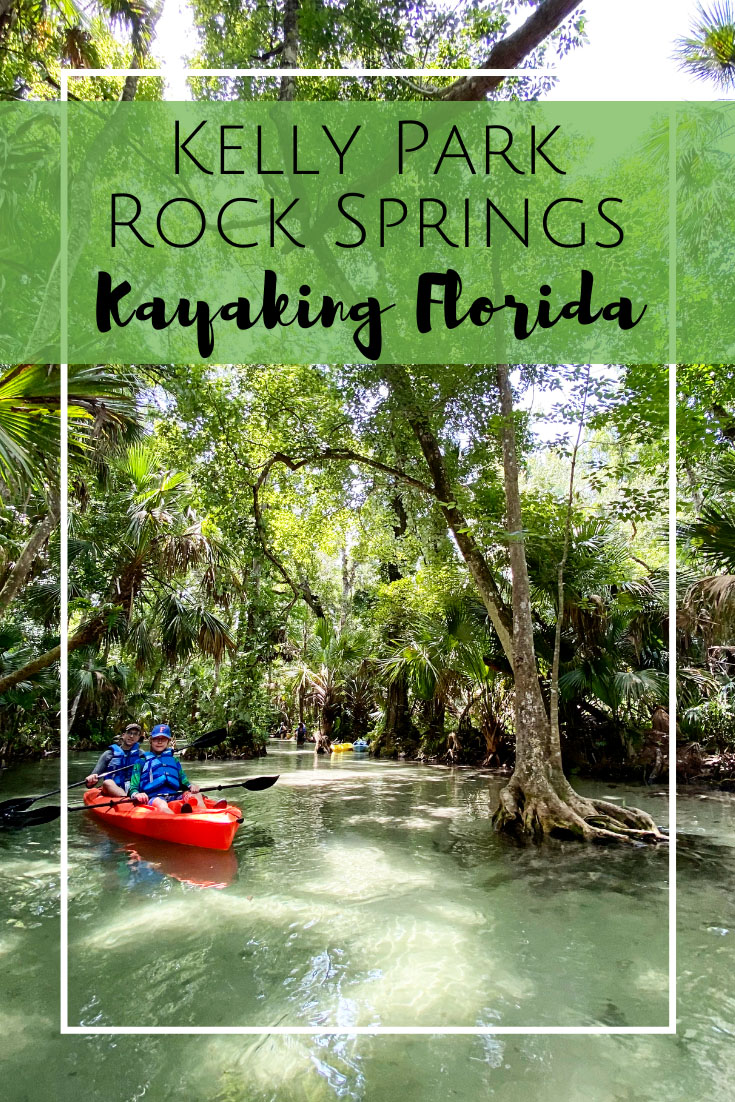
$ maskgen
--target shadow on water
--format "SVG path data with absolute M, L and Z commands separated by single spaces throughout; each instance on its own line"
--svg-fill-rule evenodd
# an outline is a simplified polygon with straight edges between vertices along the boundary
M 710 878 L 713 883 L 721 883 L 723 879 L 723 869 L 729 869 L 731 883 L 735 875 L 735 848 L 726 842 L 704 837 L 700 834 L 677 832 L 677 866 L 681 869 L 689 869 L 699 877 Z

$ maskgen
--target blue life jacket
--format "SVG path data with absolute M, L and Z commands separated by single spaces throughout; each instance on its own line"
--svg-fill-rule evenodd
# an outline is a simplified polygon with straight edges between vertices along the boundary
M 163 794 L 169 794 L 181 790 L 184 786 L 182 776 L 183 771 L 179 762 L 174 756 L 170 749 L 166 749 L 159 755 L 149 752 L 145 752 L 140 781 L 140 791 L 145 792 L 150 798 Z
M 120 744 L 112 744 L 109 748 L 113 754 L 113 758 L 110 763 L 110 767 L 118 770 L 110 779 L 116 784 L 124 788 L 125 784 L 130 780 L 132 772 L 132 767 L 138 760 L 142 759 L 143 755 L 138 744 L 136 744 L 127 752 Z M 130 768 L 123 768 L 130 765 Z

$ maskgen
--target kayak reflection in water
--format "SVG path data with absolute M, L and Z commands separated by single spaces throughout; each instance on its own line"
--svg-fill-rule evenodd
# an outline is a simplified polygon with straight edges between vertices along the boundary
M 140 805 L 149 804 L 158 811 L 174 813 L 168 802 L 182 800 L 182 789 L 190 794 L 183 797 L 182 810 L 186 804 L 202 811 L 206 807 L 198 785 L 189 782 L 179 760 L 175 758 L 170 748 L 172 735 L 169 725 L 160 724 L 153 727 L 150 737 L 150 750 L 134 768 L 131 777 L 129 793 L 134 803 Z

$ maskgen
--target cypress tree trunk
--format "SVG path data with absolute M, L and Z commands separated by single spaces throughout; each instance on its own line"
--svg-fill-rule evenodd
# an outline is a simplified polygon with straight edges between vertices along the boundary
M 497 828 L 538 838 L 548 835 L 575 836 L 591 841 L 626 841 L 642 837 L 648 840 L 664 839 L 649 816 L 638 810 L 620 808 L 608 802 L 583 799 L 575 792 L 563 773 L 558 726 L 552 726 L 540 691 L 535 654 L 529 579 L 524 544 L 513 414 L 512 390 L 507 365 L 498 365 L 497 374 L 502 420 L 502 443 L 507 524 L 512 582 L 513 637 L 516 740 L 516 767 L 508 784 L 500 793 L 500 804 L 494 819 Z
M 512 583 L 512 605 L 509 616 L 489 565 L 459 508 L 441 448 L 429 421 L 412 392 L 408 374 L 402 365 L 384 365 L 382 370 L 417 439 L 432 478 L 439 505 L 474 581 L 513 670 L 515 691 L 516 765 L 511 779 L 500 794 L 500 805 L 493 819 L 497 829 L 537 838 L 547 835 L 575 836 L 590 841 L 666 840 L 648 814 L 638 810 L 621 808 L 609 802 L 582 799 L 564 776 L 558 730 L 553 731 L 540 690 L 534 643 L 531 599 L 522 523 L 518 465 L 513 416 L 513 398 L 508 365 L 497 366 L 497 380 L 502 420 L 502 444 L 506 515 Z

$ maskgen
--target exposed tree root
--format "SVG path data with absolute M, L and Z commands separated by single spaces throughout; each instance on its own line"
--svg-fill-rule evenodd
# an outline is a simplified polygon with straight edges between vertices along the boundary
M 604 800 L 592 800 L 579 796 L 564 778 L 560 779 L 561 794 L 549 779 L 544 784 L 523 785 L 515 775 L 500 793 L 500 803 L 493 820 L 497 830 L 540 841 L 545 837 L 577 838 L 583 841 L 604 844 L 620 843 L 635 844 L 645 843 L 658 844 L 668 840 L 648 814 L 637 809 L 623 808 Z

